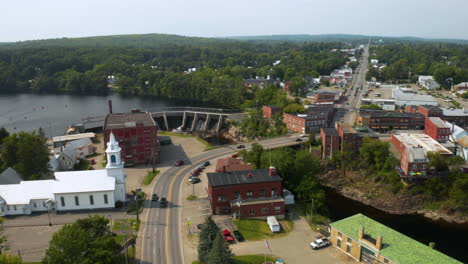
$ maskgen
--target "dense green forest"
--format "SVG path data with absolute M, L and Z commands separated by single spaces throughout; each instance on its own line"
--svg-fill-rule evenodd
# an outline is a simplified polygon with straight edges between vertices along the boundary
M 376 58 L 380 62 L 388 65 L 380 71 L 374 68 L 370 68 L 367 74 L 367 80 L 374 76 L 380 81 L 392 81 L 407 80 L 411 71 L 411 82 L 417 81 L 417 76 L 422 75 L 433 75 L 436 81 L 444 87 L 448 87 L 452 84 L 446 80 L 452 77 L 454 85 L 455 84 L 468 80 L 468 45 L 445 44 L 439 43 L 433 43 L 431 44 L 398 44 L 374 46 L 371 50 L 371 54 L 370 58 Z
M 241 104 L 250 96 L 244 87 L 243 79 L 258 76 L 276 78 L 287 81 L 297 77 L 303 78 L 316 77 L 321 74 L 329 74 L 332 70 L 345 64 L 348 57 L 340 51 L 330 52 L 336 48 L 350 47 L 338 42 L 322 43 L 258 43 L 243 41 L 198 38 L 164 35 L 135 35 L 35 41 L 0 45 L 0 93 L 22 93 L 27 92 L 48 93 L 105 94 L 112 89 L 121 94 L 130 95 L 161 96 L 211 102 L 233 107 Z M 107 81 L 107 76 L 117 76 L 117 84 L 109 89 Z M 196 67 L 196 71 L 188 73 L 185 71 Z M 282 61 L 277 65 L 272 65 L 277 60 Z

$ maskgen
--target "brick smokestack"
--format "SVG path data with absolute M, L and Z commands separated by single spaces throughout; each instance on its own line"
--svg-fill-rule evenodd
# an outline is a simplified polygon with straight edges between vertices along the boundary
M 109 100 L 108 102 L 109 114 L 112 114 L 113 113 L 112 108 L 112 100 Z

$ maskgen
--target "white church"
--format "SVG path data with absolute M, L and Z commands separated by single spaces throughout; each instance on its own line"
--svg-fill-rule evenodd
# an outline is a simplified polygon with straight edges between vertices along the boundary
M 55 179 L 48 180 L 22 181 L 18 184 L 12 184 L 0 185 L 0 216 L 13 215 L 26 215 L 35 212 L 45 212 L 49 210 L 63 211 L 95 209 L 110 208 L 114 208 L 116 201 L 126 201 L 126 177 L 124 173 L 123 163 L 121 160 L 121 150 L 112 132 L 106 150 L 108 164 L 105 169 L 97 170 L 54 172 Z

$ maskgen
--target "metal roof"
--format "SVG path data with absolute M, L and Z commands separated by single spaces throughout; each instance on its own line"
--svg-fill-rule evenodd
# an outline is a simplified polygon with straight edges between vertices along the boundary
M 116 129 L 123 128 L 134 127 L 138 124 L 142 124 L 147 127 L 154 127 L 156 126 L 155 122 L 152 117 L 152 115 L 148 112 L 135 112 L 128 113 L 118 113 L 108 114 L 105 119 L 104 130 Z
M 22 179 L 21 178 L 17 172 L 13 168 L 9 167 L 7 169 L 0 174 L 0 185 L 5 184 L 16 184 L 20 183 Z
M 439 128 L 451 128 L 451 126 L 449 126 L 448 122 L 443 121 L 443 120 L 438 117 L 429 117 L 429 119 L 433 124 Z
M 270 177 L 268 169 L 257 169 L 253 170 L 235 171 L 229 172 L 222 173 L 224 172 L 207 173 L 208 183 L 209 186 L 223 186 L 232 185 L 247 184 L 265 182 L 269 182 L 282 181 L 281 177 L 277 175 L 271 176 Z
M 453 153 L 443 146 L 438 142 L 425 134 L 421 133 L 394 133 L 394 137 L 398 139 L 398 141 L 405 145 L 407 148 L 412 147 L 422 147 L 428 152 L 436 152 L 441 154 L 450 155 Z
M 60 136 L 53 137 L 53 142 L 58 142 L 75 140 L 85 138 L 91 138 L 95 137 L 95 133 L 82 133 L 80 134 L 76 134 Z

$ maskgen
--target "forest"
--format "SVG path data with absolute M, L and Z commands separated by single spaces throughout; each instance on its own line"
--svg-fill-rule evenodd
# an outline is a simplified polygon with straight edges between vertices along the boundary
M 285 82 L 297 77 L 305 79 L 329 74 L 332 70 L 346 64 L 347 56 L 339 51 L 332 53 L 332 49 L 349 47 L 340 42 L 318 43 L 305 42 L 301 43 L 284 42 L 266 43 L 220 39 L 211 39 L 152 34 L 153 35 L 139 35 L 47 40 L 4 44 L 0 45 L 0 93 L 65 93 L 95 95 L 117 92 L 124 95 L 158 96 L 173 98 L 182 98 L 205 102 L 214 102 L 229 107 L 239 107 L 248 96 L 242 79 L 269 76 Z M 108 76 L 115 76 L 116 81 L 115 85 L 108 85 Z M 279 65 L 272 64 L 279 60 Z
M 437 82 L 443 87 L 448 88 L 452 84 L 456 84 L 468 80 L 468 45 L 462 45 L 442 43 L 427 43 L 411 44 L 408 43 L 404 44 L 399 44 L 381 45 L 372 47 L 370 53 L 370 59 L 378 59 L 380 63 L 384 63 L 388 65 L 380 71 L 371 67 L 367 73 L 367 80 L 374 76 L 379 81 L 407 81 L 416 82 L 419 75 L 432 75 Z

